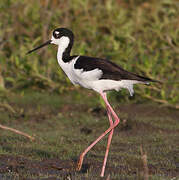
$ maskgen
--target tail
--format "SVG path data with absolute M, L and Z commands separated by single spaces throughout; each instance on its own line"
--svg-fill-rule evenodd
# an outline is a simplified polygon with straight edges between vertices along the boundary
M 149 79 L 148 77 L 148 80 L 142 81 L 145 85 L 150 85 L 150 82 L 159 83 L 159 84 L 163 84 L 163 82 L 157 80 Z
M 130 94 L 130 96 L 133 96 L 134 95 L 134 91 L 133 86 L 135 84 L 141 84 L 150 85 L 150 82 L 153 82 L 162 84 L 163 83 L 157 80 L 155 80 L 148 78 L 142 77 L 144 79 L 141 80 L 131 80 L 125 81 L 129 83 L 125 84 L 125 88 L 127 88 Z M 141 79 L 141 77 L 139 78 Z
M 140 82 L 145 84 L 148 85 L 150 84 L 150 82 L 158 83 L 163 84 L 161 81 L 156 80 L 146 77 L 138 75 L 135 76 L 137 76 L 137 80 L 140 81 Z

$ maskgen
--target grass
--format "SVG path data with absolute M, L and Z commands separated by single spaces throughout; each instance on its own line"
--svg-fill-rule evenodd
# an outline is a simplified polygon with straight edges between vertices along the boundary
M 63 95 L 33 92 L 28 91 L 21 95 L 14 96 L 10 98 L 9 103 L 15 108 L 21 109 L 21 113 L 15 115 L 7 111 L 0 111 L 0 119 L 3 124 L 18 129 L 35 136 L 36 140 L 34 142 L 20 136 L 7 131 L 1 131 L 0 146 L 0 152 L 1 158 L 5 156 L 18 157 L 25 158 L 24 162 L 29 161 L 35 162 L 47 160 L 57 161 L 60 160 L 66 162 L 64 166 L 71 164 L 74 166 L 68 171 L 72 173 L 69 177 L 80 178 L 86 177 L 86 179 L 94 178 L 98 179 L 105 151 L 107 137 L 95 146 L 87 155 L 84 161 L 84 165 L 87 169 L 82 173 L 78 173 L 74 171 L 75 162 L 83 150 L 109 126 L 109 124 L 104 110 L 96 101 L 96 97 L 92 94 L 87 95 L 85 90 L 81 90 L 79 94 L 74 91 L 70 94 Z M 150 179 L 170 179 L 179 176 L 177 172 L 178 154 L 177 148 L 179 135 L 179 128 L 177 121 L 178 112 L 171 109 L 163 108 L 157 108 L 157 104 L 139 105 L 134 106 L 130 104 L 124 106 L 119 104 L 113 100 L 117 111 L 120 114 L 121 122 L 119 126 L 115 131 L 110 151 L 106 174 L 106 178 L 109 173 L 112 179 L 123 179 L 142 178 L 143 167 L 140 152 L 141 144 L 147 154 Z M 44 171 L 32 173 L 33 165 L 29 170 L 26 165 L 24 169 L 19 167 L 18 160 L 14 165 L 18 171 L 14 169 L 11 171 L 18 176 L 30 178 L 44 178 L 51 177 L 54 175 Z M 85 95 L 85 102 L 79 101 L 79 104 L 76 104 L 78 98 Z M 55 176 L 58 177 L 63 176 L 56 173 Z M 120 113 L 117 109 L 121 107 Z M 9 174 L 7 171 L 3 176 Z M 137 106 L 140 110 L 135 109 Z M 4 163 L 9 166 L 8 162 Z M 125 108 L 129 109 L 126 112 Z M 96 112 L 97 107 L 99 111 Z
M 33 0 L 30 2 L 23 0 L 6 1 L 0 2 L 0 8 L 1 12 L 0 19 L 0 35 L 2 38 L 0 40 L 0 64 L 2 68 L 0 68 L 0 88 L 4 91 L 12 91 L 28 89 L 35 89 L 61 93 L 72 88 L 72 86 L 67 77 L 64 77 L 63 73 L 60 68 L 57 68 L 56 55 L 56 51 L 55 47 L 51 47 L 43 49 L 36 53 L 26 56 L 24 53 L 50 38 L 52 30 L 57 27 L 66 27 L 72 29 L 75 35 L 75 43 L 72 54 L 78 54 L 106 58 L 113 61 L 128 70 L 144 76 L 162 81 L 163 84 L 155 84 L 151 87 L 141 86 L 136 88 L 136 93 L 146 98 L 164 105 L 178 109 L 179 95 L 178 68 L 177 68 L 179 51 L 178 47 L 179 41 L 178 14 L 179 8 L 177 0 L 170 1 L 166 0 L 160 0 L 156 1 L 152 0 L 146 1 L 142 0 L 134 1 L 119 1 L 109 0 L 102 3 L 98 3 L 94 0 L 88 1 L 75 0 L 70 3 L 70 1 L 59 1 L 55 0 L 49 1 L 37 1 Z M 122 93 L 124 99 L 126 93 Z M 136 99 L 136 102 L 141 100 Z

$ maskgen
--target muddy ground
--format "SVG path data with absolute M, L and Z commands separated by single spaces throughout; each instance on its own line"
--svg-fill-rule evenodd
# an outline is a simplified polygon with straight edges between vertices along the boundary
M 149 170 L 149 175 L 150 179 L 179 179 L 179 121 L 179 111 L 165 107 L 161 107 L 157 104 L 130 104 L 124 105 L 120 104 L 115 106 L 116 112 L 121 115 L 121 124 L 115 130 L 114 136 L 111 147 L 104 178 L 99 177 L 105 152 L 106 140 L 96 145 L 92 151 L 91 150 L 85 158 L 81 172 L 76 172 L 76 163 L 80 153 L 86 147 L 108 127 L 108 123 L 105 110 L 101 106 L 88 104 L 75 104 L 76 100 L 71 100 L 64 104 L 57 104 L 52 108 L 47 99 L 44 104 L 44 97 L 39 95 L 39 101 L 24 100 L 18 101 L 16 97 L 9 103 L 18 109 L 23 107 L 23 111 L 17 115 L 12 114 L 5 110 L 1 110 L 1 123 L 22 130 L 31 134 L 36 138 L 34 142 L 11 132 L 1 130 L 0 144 L 1 148 L 0 155 L 0 179 L 7 180 L 16 179 L 35 180 L 39 179 L 48 180 L 62 179 L 71 180 L 82 179 L 86 180 L 90 179 L 144 179 L 145 170 L 144 169 L 144 164 L 141 158 L 140 147 L 142 147 L 147 156 L 147 166 Z M 86 117 L 86 113 L 89 116 L 87 120 L 80 120 Z M 37 107 L 38 103 L 44 107 Z

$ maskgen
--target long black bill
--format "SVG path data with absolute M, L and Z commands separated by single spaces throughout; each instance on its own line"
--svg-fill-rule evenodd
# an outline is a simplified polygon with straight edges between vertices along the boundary
M 48 41 L 37 47 L 27 52 L 26 54 L 28 54 L 32 53 L 32 52 L 37 50 L 51 43 L 51 40 Z

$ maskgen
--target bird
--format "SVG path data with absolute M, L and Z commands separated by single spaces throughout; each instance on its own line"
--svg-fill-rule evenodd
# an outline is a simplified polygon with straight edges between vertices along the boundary
M 52 34 L 51 39 L 47 41 L 39 46 L 27 52 L 29 54 L 41 48 L 50 44 L 54 44 L 58 46 L 57 55 L 57 60 L 59 65 L 70 80 L 74 85 L 79 85 L 85 88 L 90 89 L 100 94 L 104 101 L 106 106 L 107 115 L 109 120 L 109 128 L 105 131 L 91 144 L 80 154 L 79 159 L 77 163 L 76 170 L 80 171 L 82 167 L 84 157 L 104 136 L 108 135 L 108 138 L 106 150 L 100 176 L 103 177 L 104 175 L 111 142 L 114 130 L 120 122 L 120 119 L 115 112 L 109 102 L 107 98 L 107 92 L 113 90 L 118 91 L 122 89 L 127 89 L 132 97 L 134 93 L 133 86 L 135 84 L 144 84 L 148 85 L 151 82 L 160 82 L 149 78 L 141 76 L 123 69 L 120 66 L 109 60 L 101 58 L 91 57 L 80 55 L 75 55 L 71 56 L 70 54 L 74 43 L 74 36 L 73 32 L 69 29 L 60 27 L 53 30 Z

